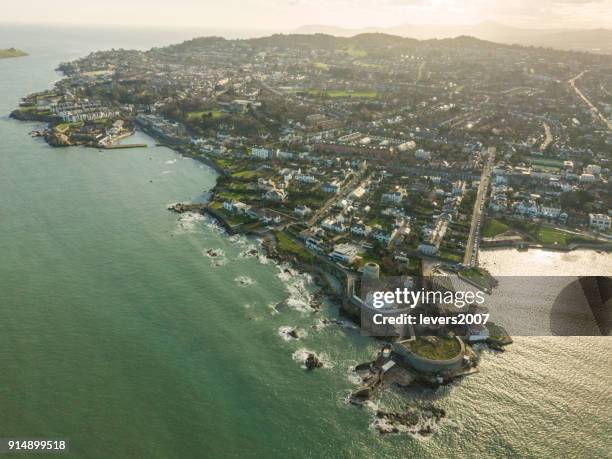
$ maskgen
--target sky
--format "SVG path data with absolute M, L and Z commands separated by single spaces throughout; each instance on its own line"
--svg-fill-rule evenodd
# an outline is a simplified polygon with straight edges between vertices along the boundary
M 386 27 L 404 24 L 472 24 L 489 20 L 520 27 L 541 28 L 612 28 L 612 0 L 219 0 L 63 0 L 59 2 L 50 0 L 4 0 L 1 22 L 20 23 L 57 23 L 81 25 L 94 24 L 237 29 L 276 31 L 290 31 L 302 25 L 315 24 L 333 25 L 350 28 L 371 27 Z

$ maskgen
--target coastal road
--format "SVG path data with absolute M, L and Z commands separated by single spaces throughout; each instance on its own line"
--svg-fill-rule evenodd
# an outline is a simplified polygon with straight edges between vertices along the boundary
M 470 231 L 467 242 L 465 254 L 463 263 L 467 266 L 476 266 L 478 253 L 480 234 L 481 221 L 487 194 L 491 174 L 494 163 L 496 152 L 494 147 L 488 148 L 487 158 L 481 176 L 480 183 L 475 202 L 471 224 Z
M 607 119 L 599 110 L 584 94 L 576 85 L 576 81 L 580 79 L 580 78 L 590 70 L 583 70 L 582 72 L 568 81 L 568 83 L 573 89 L 580 98 L 585 102 L 594 118 L 598 119 L 606 126 L 609 131 L 612 131 L 612 122 Z

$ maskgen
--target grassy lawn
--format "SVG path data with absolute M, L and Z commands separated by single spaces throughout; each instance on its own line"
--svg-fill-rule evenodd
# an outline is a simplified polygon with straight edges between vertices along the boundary
M 289 236 L 282 232 L 279 232 L 275 234 L 277 241 L 277 248 L 282 252 L 288 253 L 292 254 L 296 256 L 302 261 L 306 262 L 310 262 L 314 261 L 315 257 L 308 250 L 292 240 Z
M 569 234 L 563 231 L 553 228 L 549 228 L 545 227 L 539 229 L 536 234 L 538 241 L 545 244 L 551 244 L 566 245 L 568 242 Z
M 325 70 L 329 69 L 329 65 L 325 63 L 319 62 L 315 62 L 314 65 L 314 67 L 320 69 Z
M 422 337 L 417 337 L 416 340 L 410 343 L 410 348 L 412 352 L 422 357 L 433 360 L 445 360 L 455 357 L 460 351 L 460 346 L 458 342 L 455 338 L 435 338 L 432 343 L 431 341 Z
M 81 122 L 78 122 L 74 123 L 62 123 L 55 126 L 55 130 L 63 134 L 67 132 L 71 127 L 80 127 L 84 124 Z
M 246 171 L 241 171 L 233 173 L 231 174 L 232 178 L 235 178 L 244 181 L 252 181 L 262 176 L 259 172 L 250 170 L 244 170 Z
M 508 225 L 505 224 L 495 219 L 488 219 L 486 223 L 482 233 L 483 237 L 493 237 L 499 234 L 503 233 L 509 229 Z
M 534 165 L 549 167 L 555 168 L 559 168 L 563 166 L 563 161 L 548 158 L 538 157 L 529 157 L 530 162 Z
M 445 249 L 441 249 L 438 254 L 439 257 L 443 258 L 457 262 L 461 262 L 463 259 L 463 253 L 452 252 L 452 251 Z
M 375 91 L 367 90 L 359 91 L 337 90 L 332 90 L 328 91 L 325 91 L 324 96 L 332 98 L 358 98 L 369 99 L 377 97 L 378 93 Z M 312 89 L 308 91 L 308 95 L 315 96 L 320 95 L 322 91 L 317 89 Z

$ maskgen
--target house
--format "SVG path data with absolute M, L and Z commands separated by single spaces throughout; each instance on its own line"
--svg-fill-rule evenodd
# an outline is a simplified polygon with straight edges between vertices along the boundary
M 401 203 L 402 200 L 404 196 L 404 192 L 402 191 L 392 191 L 394 192 L 390 192 L 382 194 L 382 201 L 384 202 L 397 204 Z
M 431 158 L 431 153 L 422 149 L 418 149 L 415 153 L 415 157 L 416 159 L 421 161 L 426 160 L 430 160 Z
M 284 151 L 283 151 L 279 149 L 276 153 L 276 156 L 280 159 L 290 160 L 293 159 L 294 155 L 292 152 Z
M 301 217 L 306 217 L 306 216 L 311 214 L 313 210 L 306 206 L 297 206 L 296 208 L 295 206 L 294 213 L 297 215 Z
M 601 231 L 606 231 L 610 230 L 611 226 L 611 222 L 612 218 L 608 215 L 602 214 L 594 214 L 590 213 L 589 216 L 589 226 L 594 229 Z
M 282 219 L 281 218 L 278 214 L 268 212 L 264 214 L 260 217 L 260 221 L 265 225 L 276 224 L 280 224 Z
M 539 212 L 538 206 L 535 201 L 531 200 L 527 201 L 515 202 L 513 206 L 515 213 L 532 218 L 538 216 Z
M 340 188 L 338 183 L 336 182 L 332 182 L 330 183 L 325 183 L 321 185 L 321 190 L 327 193 L 331 193 L 336 194 L 339 192 Z
M 561 215 L 562 211 L 560 208 L 549 207 L 541 206 L 539 214 L 542 217 L 546 218 L 557 219 Z
M 307 238 L 307 239 L 305 244 L 308 249 L 321 253 L 325 251 L 323 244 L 320 240 L 311 237 Z
M 286 191 L 281 189 L 274 189 L 267 191 L 264 195 L 264 199 L 277 202 L 281 202 L 285 200 L 286 200 L 288 195 Z
M 297 174 L 294 176 L 294 180 L 304 183 L 310 183 L 308 184 L 317 183 L 318 180 L 314 177 L 315 176 L 299 173 L 301 174 Z
M 326 218 L 321 224 L 322 227 L 327 230 L 339 233 L 345 232 L 346 231 L 346 227 L 340 222 L 333 218 Z
M 585 172 L 592 175 L 599 175 L 601 172 L 601 166 L 597 165 L 590 164 L 585 168 Z
M 368 226 L 362 223 L 357 223 L 353 225 L 352 224 L 351 230 L 350 228 L 351 233 L 355 235 L 364 237 L 369 235 L 371 233 L 372 229 Z
M 579 180 L 580 183 L 589 183 L 594 182 L 595 178 L 593 174 L 585 173 L 584 173 L 580 175 Z
M 252 208 L 248 205 L 244 203 L 237 201 L 225 201 L 223 204 L 224 209 L 227 211 L 232 213 L 245 214 Z
M 329 255 L 330 259 L 341 262 L 347 264 L 351 264 L 357 259 L 359 251 L 358 247 L 351 244 L 340 244 L 335 246 L 333 251 Z
M 268 149 L 260 147 L 253 147 L 251 151 L 252 156 L 262 159 L 270 159 L 272 156 L 272 152 Z
M 373 238 L 382 244 L 388 245 L 396 236 L 399 230 L 395 229 L 393 231 L 389 233 L 389 232 L 381 230 L 377 231 L 373 234 Z

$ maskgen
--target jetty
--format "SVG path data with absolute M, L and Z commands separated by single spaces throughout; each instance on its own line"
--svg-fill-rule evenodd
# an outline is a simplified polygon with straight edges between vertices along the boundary
M 207 207 L 206 204 L 200 203 L 177 203 L 168 207 L 168 210 L 178 213 L 193 212 L 198 212 L 203 213 Z

